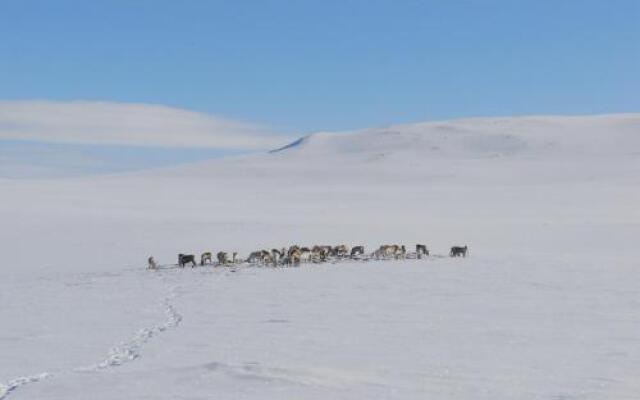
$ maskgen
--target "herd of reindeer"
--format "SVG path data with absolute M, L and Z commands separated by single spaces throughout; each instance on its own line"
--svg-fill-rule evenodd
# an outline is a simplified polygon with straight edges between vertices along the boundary
M 201 267 L 207 264 L 222 266 L 229 266 L 245 263 L 261 265 L 286 266 L 297 266 L 304 262 L 321 263 L 331 260 L 352 259 L 369 260 L 404 259 L 409 256 L 420 259 L 431 254 L 425 244 L 416 244 L 414 253 L 408 254 L 405 245 L 382 245 L 371 254 L 366 255 L 364 246 L 356 246 L 350 249 L 346 245 L 330 246 L 323 246 L 317 245 L 310 248 L 293 245 L 288 248 L 254 251 L 245 259 L 238 258 L 237 253 L 233 252 L 230 257 L 227 252 L 221 251 L 216 254 L 216 265 L 211 252 L 201 253 L 200 260 Z M 189 264 L 194 268 L 197 264 L 196 256 L 192 254 L 178 254 L 178 267 L 184 267 Z M 448 254 L 452 257 L 467 257 L 469 247 L 465 246 L 453 246 Z M 148 269 L 157 269 L 158 266 L 152 255 L 148 260 Z

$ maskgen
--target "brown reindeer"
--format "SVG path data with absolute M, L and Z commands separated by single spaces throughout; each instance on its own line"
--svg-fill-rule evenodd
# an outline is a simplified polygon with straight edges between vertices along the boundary
M 400 245 L 402 246 L 396 247 L 394 254 L 395 258 L 398 259 L 405 259 L 406 257 L 406 249 L 405 245 Z
M 376 258 L 387 258 L 395 255 L 398 250 L 399 250 L 400 246 L 396 245 L 381 245 L 378 250 L 374 253 L 376 256 Z
M 317 262 L 322 262 L 326 261 L 326 259 L 329 253 L 327 249 L 327 246 L 321 246 L 315 245 L 311 250 L 311 257 L 312 261 Z
M 288 254 L 285 259 L 285 265 L 291 266 L 292 265 L 296 266 L 300 264 L 301 260 L 301 251 L 297 249 L 293 249 L 288 252 Z

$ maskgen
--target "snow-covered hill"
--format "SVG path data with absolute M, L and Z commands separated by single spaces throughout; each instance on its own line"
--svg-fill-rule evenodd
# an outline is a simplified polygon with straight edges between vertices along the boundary
M 425 123 L 351 132 L 313 134 L 275 152 L 119 175 L 40 181 L 0 180 L 0 250 L 2 254 L 0 292 L 0 398 L 108 398 L 284 398 L 565 398 L 632 398 L 640 389 L 636 379 L 640 348 L 635 336 L 640 326 L 633 310 L 639 303 L 632 283 L 640 281 L 635 252 L 640 224 L 640 114 L 602 116 L 489 118 Z M 469 244 L 472 257 L 462 260 L 436 258 L 422 262 L 308 266 L 293 270 L 165 270 L 150 274 L 143 270 L 151 253 L 161 264 L 173 263 L 178 252 L 237 251 L 245 255 L 252 250 L 293 244 L 341 243 L 366 245 L 368 251 L 382 243 L 426 243 L 435 254 L 446 254 L 452 244 Z
M 533 117 L 479 118 L 438 122 L 431 122 L 362 130 L 354 132 L 312 134 L 273 152 L 298 153 L 303 156 L 334 155 L 410 154 L 419 158 L 441 157 L 446 158 L 477 158 L 513 156 L 533 156 L 618 155 L 640 155 L 640 114 L 609 115 L 576 117 Z

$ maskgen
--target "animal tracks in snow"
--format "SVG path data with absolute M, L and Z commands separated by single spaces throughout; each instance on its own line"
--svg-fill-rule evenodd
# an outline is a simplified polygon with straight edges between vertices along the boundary
M 110 350 L 107 357 L 99 363 L 88 366 L 74 368 L 70 371 L 62 371 L 54 373 L 45 372 L 33 375 L 15 378 L 5 383 L 0 383 L 0 400 L 4 400 L 11 393 L 23 386 L 56 376 L 65 375 L 70 373 L 87 372 L 95 372 L 112 367 L 116 367 L 135 360 L 141 357 L 143 345 L 153 337 L 163 332 L 176 327 L 180 324 L 182 317 L 176 310 L 171 302 L 176 296 L 176 286 L 170 286 L 167 291 L 168 293 L 162 302 L 164 310 L 165 317 L 162 323 L 149 327 L 139 329 L 133 337 L 128 340 L 122 342 Z
M 38 382 L 44 379 L 51 378 L 52 374 L 46 372 L 34 375 L 16 378 L 11 380 L 5 384 L 0 383 L 0 400 L 5 398 L 9 394 L 20 387 L 31 383 Z
M 175 296 L 175 287 L 169 288 L 169 295 L 164 299 L 165 319 L 162 324 L 140 329 L 132 338 L 119 344 L 111 349 L 106 359 L 98 363 L 91 366 L 78 368 L 74 370 L 79 372 L 96 371 L 111 367 L 119 366 L 126 363 L 134 360 L 140 357 L 143 345 L 154 336 L 169 329 L 177 327 L 182 320 L 182 316 L 178 313 L 170 302 Z

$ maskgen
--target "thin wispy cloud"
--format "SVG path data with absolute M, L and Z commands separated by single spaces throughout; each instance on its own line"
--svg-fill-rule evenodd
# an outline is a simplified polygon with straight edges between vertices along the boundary
M 259 125 L 222 118 L 212 115 L 159 105 L 109 102 L 79 101 L 65 102 L 43 101 L 0 101 L 0 140 L 17 140 L 56 143 L 121 145 L 190 148 L 201 147 L 236 150 L 267 150 L 286 144 L 292 137 L 275 134 L 268 129 Z

